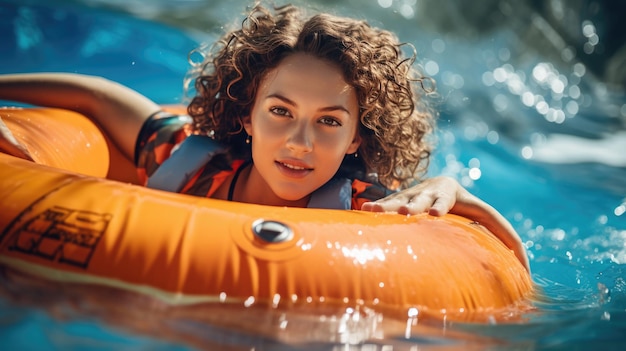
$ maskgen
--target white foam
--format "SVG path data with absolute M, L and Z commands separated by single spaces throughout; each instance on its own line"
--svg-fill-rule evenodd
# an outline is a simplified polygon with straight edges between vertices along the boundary
M 608 135 L 601 139 L 589 139 L 570 135 L 560 134 L 552 134 L 543 142 L 532 147 L 532 159 L 543 162 L 561 164 L 583 163 L 587 162 L 600 163 L 617 167 L 626 167 L 626 131 L 622 131 Z

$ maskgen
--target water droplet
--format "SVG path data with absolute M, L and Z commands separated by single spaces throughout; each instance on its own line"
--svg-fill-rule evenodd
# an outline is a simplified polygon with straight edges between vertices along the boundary
M 475 168 L 470 168 L 468 175 L 472 180 L 476 180 L 480 179 L 481 175 L 481 171 L 479 168 L 473 167 Z
M 252 296 L 248 297 L 244 302 L 244 306 L 246 307 L 249 307 L 254 304 L 255 300 L 256 299 Z
M 522 148 L 521 153 L 522 157 L 525 159 L 531 159 L 533 155 L 533 151 L 531 147 L 530 146 L 526 146 Z
M 425 71 L 428 75 L 433 76 L 437 75 L 439 72 L 439 66 L 436 62 L 431 60 L 431 61 L 426 62 L 425 66 L 424 64 L 424 69 Z
M 378 3 L 380 7 L 385 8 L 389 8 L 392 4 L 393 0 L 378 0 Z
M 281 297 L 279 294 L 274 294 L 272 302 L 272 307 L 275 308 L 277 307 L 280 301 Z

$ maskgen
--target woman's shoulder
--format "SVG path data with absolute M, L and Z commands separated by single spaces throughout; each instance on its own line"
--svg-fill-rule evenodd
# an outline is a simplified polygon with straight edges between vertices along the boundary
M 189 118 L 184 116 L 175 115 L 167 113 L 153 116 L 147 120 L 142 127 L 137 139 L 135 149 L 135 164 L 138 169 L 141 183 L 145 183 L 150 176 L 160 167 L 162 163 L 170 157 L 176 147 L 188 137 L 192 132 Z

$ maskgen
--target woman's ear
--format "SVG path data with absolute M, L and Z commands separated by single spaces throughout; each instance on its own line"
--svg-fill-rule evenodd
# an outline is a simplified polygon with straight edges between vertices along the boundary
M 361 136 L 357 133 L 351 144 L 349 146 L 346 152 L 346 154 L 352 154 L 356 152 L 357 152 L 362 140 L 361 141 Z
M 250 116 L 246 116 L 241 119 L 241 121 L 242 125 L 248 135 L 252 135 L 251 117 Z

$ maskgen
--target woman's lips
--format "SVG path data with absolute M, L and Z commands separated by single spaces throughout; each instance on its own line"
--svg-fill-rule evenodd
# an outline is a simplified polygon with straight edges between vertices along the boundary
M 313 171 L 313 168 L 308 167 L 304 164 L 293 162 L 286 162 L 274 161 L 277 167 L 281 173 L 289 177 L 296 178 L 300 178 L 304 177 Z

